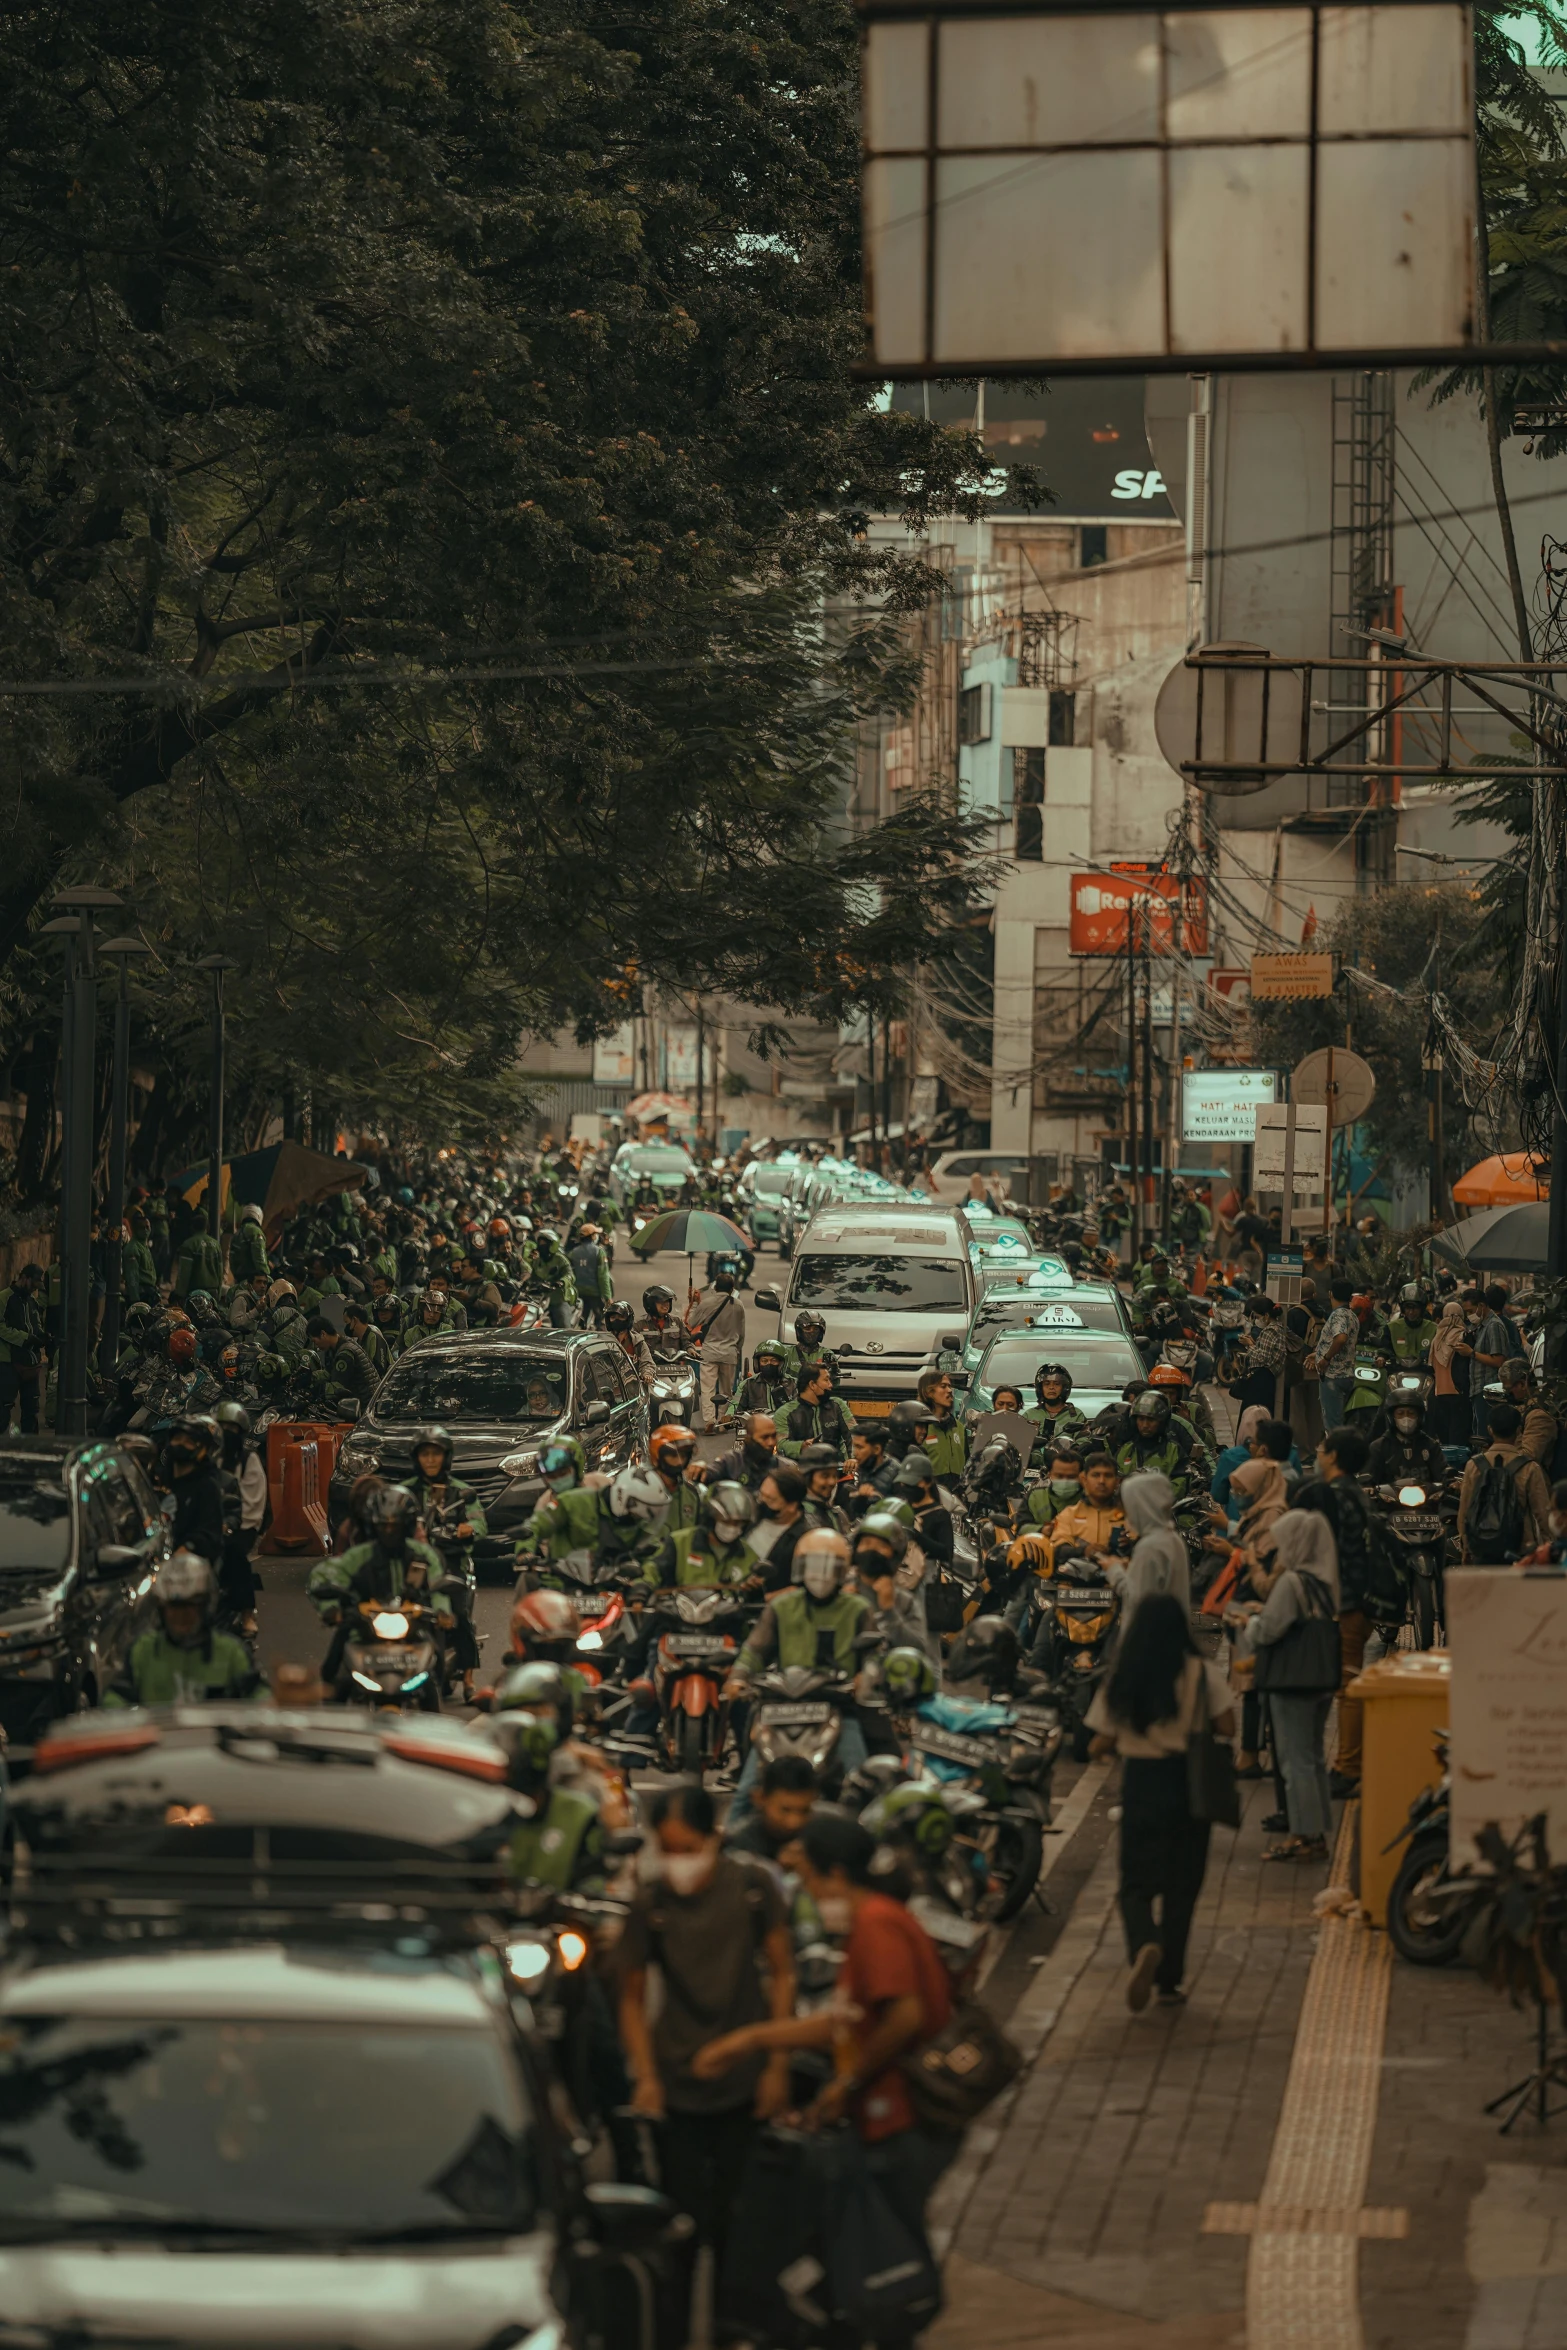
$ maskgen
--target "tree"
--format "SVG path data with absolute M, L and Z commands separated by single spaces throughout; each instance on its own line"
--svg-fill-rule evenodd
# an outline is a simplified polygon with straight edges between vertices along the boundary
M 292 1069 L 346 1102 L 488 1119 L 521 1027 L 607 1024 L 647 976 L 827 1011 L 876 992 L 973 904 L 972 830 L 931 803 L 848 847 L 831 830 L 855 719 L 909 691 L 895 614 L 929 587 L 921 565 L 871 548 L 866 514 L 924 515 L 974 498 L 984 466 L 978 443 L 877 405 L 849 377 L 859 340 L 853 17 L 843 0 L 649 0 L 627 21 L 554 0 L 523 17 L 504 0 L 257 0 L 241 13 L 87 0 L 0 19 L 0 612 L 9 681 L 0 756 L 12 826 L 0 898 L 0 964 L 15 957 L 61 875 L 130 879 L 155 939 L 236 952 L 235 1065 L 263 1084 Z M 185 1003 L 169 973 L 142 999 L 177 1026 Z

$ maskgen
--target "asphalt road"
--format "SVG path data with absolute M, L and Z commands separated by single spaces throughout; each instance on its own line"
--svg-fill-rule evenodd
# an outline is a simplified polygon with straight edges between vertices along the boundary
M 262 1666 L 268 1673 L 282 1661 L 320 1662 L 329 1639 L 304 1591 L 312 1560 L 276 1558 L 257 1561 L 263 1587 L 258 1603 Z M 679 1304 L 684 1302 L 688 1273 L 686 1257 L 661 1253 L 645 1265 L 632 1255 L 622 1239 L 615 1255 L 616 1296 L 627 1300 L 640 1315 L 642 1290 L 657 1282 L 672 1289 Z M 476 1602 L 476 1624 L 481 1644 L 481 1681 L 494 1680 L 505 1648 L 513 1592 L 510 1583 L 481 1585 Z M 720 1439 L 701 1440 L 702 1450 L 710 1457 L 723 1448 Z M 455 1465 L 461 1475 L 460 1442 Z M 704 1267 L 699 1259 L 695 1268 L 699 1277 Z

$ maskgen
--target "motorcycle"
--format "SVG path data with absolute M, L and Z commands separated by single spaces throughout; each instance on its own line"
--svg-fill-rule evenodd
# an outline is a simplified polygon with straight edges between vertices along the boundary
M 652 1602 L 659 1616 L 671 1619 L 669 1629 L 658 1632 L 651 1681 L 631 1684 L 632 1694 L 651 1697 L 658 1707 L 657 1745 L 662 1766 L 700 1778 L 706 1768 L 722 1763 L 729 1730 L 729 1708 L 722 1694 L 735 1661 L 749 1609 L 734 1591 L 698 1586 L 663 1590 Z
M 1381 1507 L 1389 1533 L 1399 1548 L 1410 1576 L 1410 1617 L 1418 1649 L 1427 1650 L 1435 1646 L 1439 1630 L 1446 1632 L 1443 1599 L 1446 1566 L 1456 1525 L 1457 1489 L 1451 1477 L 1441 1487 L 1427 1482 L 1422 1474 L 1395 1485 L 1368 1486 L 1364 1488 Z
M 547 1656 L 548 1662 L 569 1663 L 589 1686 L 597 1686 L 623 1662 L 634 1642 L 635 1622 L 628 1605 L 630 1594 L 647 1587 L 640 1569 L 627 1570 L 623 1559 L 596 1559 L 585 1546 L 552 1560 L 533 1555 L 518 1558 L 522 1588 L 557 1590 L 572 1601 L 577 1626 L 568 1643 L 545 1643 L 529 1647 L 528 1656 Z
M 696 1419 L 699 1388 L 699 1375 L 696 1359 L 683 1349 L 650 1349 L 656 1369 L 649 1396 L 651 1420 L 655 1426 L 671 1422 L 692 1425 Z
M 1074 1760 L 1087 1762 L 1090 1735 L 1086 1717 L 1094 1695 L 1104 1679 L 1121 1610 L 1120 1597 L 1096 1562 L 1079 1553 L 1058 1557 L 1054 1576 L 1039 1579 L 1037 1600 L 1043 1619 L 1035 1653 L 1044 1652 L 1046 1685 L 1069 1733 Z
M 867 1783 L 879 1789 L 861 1814 L 862 1824 L 889 1845 L 927 1894 L 968 1920 L 1005 1924 L 1019 1913 L 1037 1885 L 1051 1813 L 1051 1773 L 1064 1736 L 1055 1707 L 964 1701 L 938 1696 L 903 1720 L 908 1760 L 901 1767 L 874 1756 L 851 1791 L 858 1795 Z
M 395 1602 L 362 1600 L 349 1620 L 344 1652 L 347 1697 L 351 1703 L 395 1710 L 411 1706 L 420 1711 L 439 1712 L 442 1659 L 435 1610 L 405 1597 Z
M 1407 1839 L 1409 1847 L 1400 1864 L 1387 1900 L 1387 1929 L 1392 1946 L 1408 1963 L 1425 1966 L 1446 1965 L 1457 1957 L 1483 1892 L 1473 1873 L 1453 1874 L 1450 1861 L 1450 1776 L 1447 1770 L 1447 1735 L 1441 1732 L 1433 1742 L 1444 1767 L 1440 1781 L 1420 1790 L 1410 1808 L 1407 1823 L 1384 1849 L 1390 1852 Z
M 752 1692 L 754 1702 L 750 1725 L 750 1745 L 763 1766 L 783 1755 L 799 1755 L 806 1759 L 823 1788 L 832 1778 L 845 1709 L 855 1702 L 854 1678 L 830 1668 L 774 1667 L 756 1680 Z

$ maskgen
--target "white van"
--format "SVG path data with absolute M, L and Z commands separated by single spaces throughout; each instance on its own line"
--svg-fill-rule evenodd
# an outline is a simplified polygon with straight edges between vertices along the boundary
M 942 1334 L 965 1328 L 978 1296 L 978 1275 L 970 1260 L 968 1224 L 959 1212 L 910 1198 L 906 1203 L 834 1201 L 818 1210 L 798 1238 L 786 1292 L 758 1290 L 755 1307 L 778 1315 L 777 1336 L 792 1344 L 795 1318 L 807 1309 L 819 1313 L 826 1325 L 825 1345 L 839 1357 L 838 1393 L 857 1416 L 884 1416 L 896 1402 L 911 1398 Z
M 1015 1151 L 985 1149 L 942 1152 L 921 1180 L 932 1198 L 950 1204 L 961 1204 L 969 1195 L 969 1179 L 978 1172 L 993 1192 L 1001 1196 L 1025 1193 L 1029 1155 Z

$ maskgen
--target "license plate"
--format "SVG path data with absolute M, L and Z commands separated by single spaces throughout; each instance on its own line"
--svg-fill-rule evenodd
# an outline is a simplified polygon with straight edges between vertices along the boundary
M 394 1647 L 357 1652 L 360 1659 L 370 1670 L 383 1673 L 401 1670 L 408 1667 L 417 1660 L 414 1653 L 408 1649 Z
M 1444 1522 L 1437 1516 L 1404 1515 L 1391 1519 L 1392 1528 L 1396 1536 L 1406 1541 L 1422 1542 L 1444 1535 Z
M 698 1657 L 723 1653 L 733 1645 L 724 1635 L 687 1633 L 665 1635 L 664 1646 L 669 1654 L 676 1657 Z
M 849 1402 L 856 1416 L 869 1418 L 887 1416 L 893 1407 L 891 1399 L 859 1398 L 849 1388 L 842 1391 L 845 1402 Z
M 1080 1587 L 1058 1586 L 1053 1595 L 1057 1604 L 1078 1605 L 1091 1605 L 1096 1608 L 1109 1607 L 1113 1595 L 1107 1587 Z
M 934 1726 L 921 1725 L 912 1733 L 911 1743 L 916 1750 L 977 1770 L 988 1762 L 1002 1761 L 1003 1749 L 989 1737 L 969 1737 L 949 1732 Z
M 782 1727 L 813 1726 L 825 1723 L 830 1717 L 833 1709 L 826 1703 L 794 1702 L 790 1703 L 764 1704 L 758 1709 L 758 1725 L 764 1727 Z

